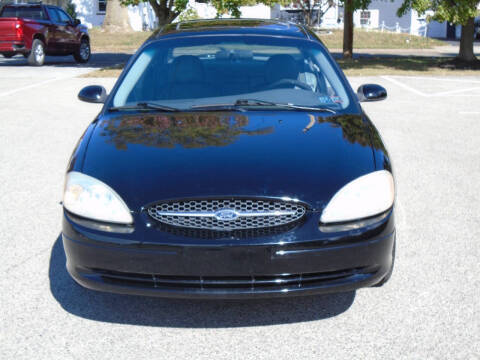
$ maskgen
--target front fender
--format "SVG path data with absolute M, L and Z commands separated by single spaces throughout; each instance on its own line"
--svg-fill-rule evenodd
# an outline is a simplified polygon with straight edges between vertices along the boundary
M 86 151 L 88 147 L 89 142 L 92 135 L 96 126 L 96 120 L 89 125 L 83 134 L 78 141 L 72 154 L 70 158 L 69 163 L 67 167 L 67 172 L 74 171 L 81 171 L 82 169 Z

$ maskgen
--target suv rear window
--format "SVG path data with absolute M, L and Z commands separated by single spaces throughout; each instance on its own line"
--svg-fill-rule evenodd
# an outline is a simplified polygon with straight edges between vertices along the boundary
M 1 13 L 0 17 L 10 17 L 25 18 L 37 20 L 45 20 L 46 18 L 43 11 L 42 7 L 38 6 L 6 6 Z

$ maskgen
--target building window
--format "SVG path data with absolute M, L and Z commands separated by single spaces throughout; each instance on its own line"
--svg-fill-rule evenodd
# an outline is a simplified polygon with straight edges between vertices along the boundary
M 360 25 L 363 26 L 370 26 L 371 22 L 371 12 L 369 11 L 361 11 L 360 14 Z
M 107 5 L 106 0 L 98 0 L 98 12 L 101 13 L 105 13 L 106 11 L 106 7 Z

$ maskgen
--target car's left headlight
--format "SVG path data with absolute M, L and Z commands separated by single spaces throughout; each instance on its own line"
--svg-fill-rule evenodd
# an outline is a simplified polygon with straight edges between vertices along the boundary
M 360 177 L 350 182 L 341 188 L 331 199 L 323 211 L 320 220 L 323 224 L 345 222 L 352 221 L 378 215 L 392 207 L 395 195 L 394 182 L 392 174 L 386 170 L 379 170 Z
M 71 213 L 87 218 L 111 223 L 124 224 L 133 224 L 133 219 L 127 206 L 118 194 L 110 187 L 104 183 L 90 176 L 77 172 L 73 171 L 68 173 L 66 177 L 63 201 L 64 207 Z

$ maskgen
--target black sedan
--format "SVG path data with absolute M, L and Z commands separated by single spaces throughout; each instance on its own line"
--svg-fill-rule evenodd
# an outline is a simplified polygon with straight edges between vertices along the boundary
M 390 159 L 377 130 L 362 110 L 359 101 L 383 100 L 387 95 L 384 88 L 367 83 L 355 95 L 344 75 L 316 35 L 304 26 L 257 20 L 206 20 L 170 25 L 152 36 L 130 60 L 109 96 L 102 86 L 87 86 L 78 95 L 82 101 L 104 103 L 103 109 L 87 129 L 75 149 L 67 170 L 64 193 L 63 241 L 69 274 L 80 284 L 91 289 L 120 293 L 173 297 L 226 298 L 302 295 L 352 290 L 386 283 L 392 272 L 395 247 L 394 203 L 395 193 Z

